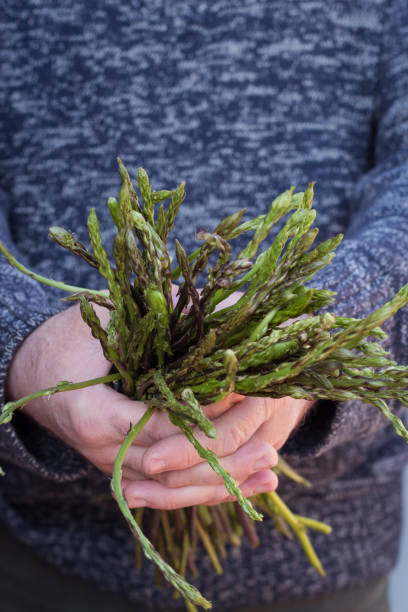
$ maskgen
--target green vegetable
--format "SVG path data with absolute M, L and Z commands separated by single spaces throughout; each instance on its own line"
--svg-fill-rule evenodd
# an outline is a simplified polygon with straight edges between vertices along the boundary
M 138 566 L 141 562 L 141 551 L 156 564 L 162 574 L 185 599 L 188 610 L 212 606 L 185 578 L 186 572 L 196 573 L 195 560 L 200 539 L 217 572 L 223 571 L 219 559 L 225 557 L 228 545 L 239 545 L 244 533 L 254 547 L 260 543 L 251 519 L 262 519 L 258 509 L 271 515 L 278 530 L 290 538 L 295 533 L 314 568 L 324 576 L 324 571 L 308 537 L 308 529 L 329 533 L 331 528 L 315 519 L 299 516 L 292 512 L 275 492 L 246 499 L 230 474 L 223 469 L 216 455 L 199 443 L 194 434 L 194 427 L 215 438 L 216 430 L 200 406 L 219 400 L 232 391 L 247 395 L 345 401 L 355 399 L 374 405 L 393 425 L 396 433 L 408 441 L 408 433 L 400 419 L 390 411 L 386 401 L 394 399 L 408 406 L 408 368 L 394 363 L 378 341 L 387 338 L 380 325 L 408 302 L 408 284 L 387 303 L 364 319 L 338 317 L 332 313 L 315 314 L 334 300 L 335 293 L 309 286 L 315 273 L 330 262 L 343 236 L 338 236 L 313 247 L 318 231 L 312 227 L 316 213 L 312 208 L 313 182 L 304 193 L 294 193 L 293 187 L 274 199 L 268 211 L 255 219 L 242 221 L 245 210 L 240 210 L 221 221 L 213 232 L 198 232 L 202 245 L 189 255 L 176 240 L 177 266 L 173 267 L 166 241 L 184 197 L 184 183 L 174 190 L 153 190 L 147 173 L 140 167 L 137 179 L 142 205 L 124 165 L 118 160 L 122 185 L 118 199 L 109 198 L 108 205 L 116 231 L 111 262 L 103 245 L 97 215 L 93 208 L 88 219 L 90 249 L 61 227 L 50 228 L 50 238 L 83 259 L 105 279 L 104 291 L 75 287 L 37 275 L 21 264 L 0 243 L 0 250 L 12 265 L 34 279 L 70 293 L 66 300 L 79 300 L 82 315 L 113 367 L 109 376 L 76 384 L 65 381 L 4 406 L 0 424 L 10 422 L 14 411 L 33 399 L 96 384 L 119 384 L 122 392 L 147 404 L 146 414 L 129 431 L 117 456 L 111 484 L 119 507 L 135 539 Z M 151 511 L 150 540 L 142 533 L 143 519 L 149 512 L 131 512 L 122 491 L 122 466 L 126 451 L 155 410 L 165 410 L 198 452 L 221 478 L 237 502 L 168 512 Z M 276 472 L 306 486 L 310 484 L 280 458 Z M 253 234 L 237 258 L 232 260 L 232 240 L 247 233 Z M 288 214 L 289 216 L 273 242 L 258 254 L 261 245 L 276 224 Z M 104 330 L 91 303 L 102 305 L 110 311 L 108 327 Z M 222 308 L 222 301 L 239 289 L 243 293 L 235 304 Z M 181 277 L 178 298 L 173 302 L 170 282 Z M 208 279 L 199 292 L 195 279 L 205 271 Z

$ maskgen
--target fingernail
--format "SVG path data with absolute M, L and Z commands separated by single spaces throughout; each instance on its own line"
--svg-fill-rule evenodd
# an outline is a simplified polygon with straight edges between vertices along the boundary
M 156 458 L 151 458 L 148 464 L 148 469 L 151 474 L 158 473 L 162 471 L 167 467 L 167 463 L 164 459 Z
M 270 467 L 271 463 L 270 458 L 269 456 L 262 456 L 254 463 L 253 467 L 253 471 L 258 471 L 262 469 L 266 469 Z

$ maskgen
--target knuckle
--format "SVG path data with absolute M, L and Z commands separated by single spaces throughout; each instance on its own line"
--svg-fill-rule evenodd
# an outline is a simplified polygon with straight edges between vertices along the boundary
M 142 472 L 147 476 L 152 477 L 154 472 L 153 462 L 150 457 L 148 449 L 144 454 L 141 462 Z
M 161 484 L 169 488 L 177 488 L 184 485 L 180 476 L 177 472 L 165 472 L 157 475 L 156 479 Z
M 259 443 L 259 456 L 263 458 L 263 463 L 265 468 L 271 468 L 276 466 L 278 462 L 278 456 L 277 452 L 274 447 L 266 442 Z
M 184 470 L 188 469 L 201 462 L 201 458 L 197 452 L 191 444 L 187 442 L 186 444 L 185 442 L 181 448 L 181 445 L 177 451 L 176 458 L 173 458 L 172 465 L 173 470 L 178 471 Z
M 245 441 L 246 436 L 244 430 L 239 425 L 235 425 L 230 428 L 227 434 L 224 439 L 224 449 L 230 454 L 237 451 L 241 447 Z

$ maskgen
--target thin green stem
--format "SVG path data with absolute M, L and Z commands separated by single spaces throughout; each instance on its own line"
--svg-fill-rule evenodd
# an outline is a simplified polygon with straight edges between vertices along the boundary
M 194 436 L 191 427 L 180 417 L 170 412 L 169 417 L 172 423 L 180 428 L 200 456 L 208 463 L 215 473 L 223 478 L 225 486 L 228 492 L 235 497 L 240 505 L 251 519 L 262 521 L 262 515 L 258 513 L 252 505 L 249 499 L 245 497 L 234 478 L 222 466 L 216 454 L 208 448 L 204 448 Z
M 14 411 L 25 406 L 31 401 L 40 397 L 48 397 L 60 392 L 71 391 L 96 385 L 113 382 L 121 379 L 122 375 L 119 373 L 115 373 L 109 375 L 75 383 L 67 381 L 60 381 L 55 386 L 37 391 L 18 400 L 9 402 L 4 405 L 2 413 L 0 417 L 0 425 L 11 422 Z
M 120 449 L 115 461 L 111 483 L 111 488 L 117 503 L 133 535 L 139 542 L 147 558 L 155 563 L 167 579 L 181 594 L 185 599 L 202 606 L 205 610 L 211 608 L 211 604 L 206 600 L 196 588 L 191 585 L 170 566 L 162 558 L 148 539 L 144 535 L 134 518 L 129 508 L 122 489 L 122 466 L 126 453 L 139 433 L 154 413 L 155 407 L 149 406 L 141 418 L 129 431 Z
M 223 573 L 222 567 L 218 559 L 218 557 L 212 543 L 211 539 L 208 535 L 206 531 L 201 524 L 200 520 L 196 516 L 196 526 L 198 533 L 209 556 L 212 563 L 214 569 L 217 574 L 220 575 Z
M 285 520 L 295 533 L 310 562 L 316 570 L 321 576 L 325 576 L 325 572 L 307 535 L 306 528 L 297 518 L 279 496 L 276 492 L 270 492 L 266 494 L 270 499 L 275 508 L 277 513 Z
M 280 472 L 290 479 L 309 488 L 312 486 L 311 482 L 306 479 L 299 474 L 279 455 L 278 457 L 277 472 Z
M 302 515 L 294 514 L 295 518 L 302 524 L 306 527 L 313 529 L 327 535 L 332 532 L 331 526 L 318 520 L 303 516 Z
M 69 285 L 62 282 L 47 278 L 32 271 L 16 260 L 14 256 L 6 249 L 4 245 L 0 242 L 0 251 L 6 258 L 11 265 L 26 275 L 37 281 L 49 286 L 71 293 L 84 292 L 94 295 L 102 296 L 106 298 L 106 291 L 101 291 Z
M 122 465 L 127 451 L 137 436 L 146 424 L 153 414 L 155 409 L 154 407 L 148 407 L 144 414 L 135 425 L 131 427 L 120 449 L 115 461 L 112 480 L 112 489 L 119 504 L 119 500 L 121 497 L 124 499 L 121 486 L 122 470 Z

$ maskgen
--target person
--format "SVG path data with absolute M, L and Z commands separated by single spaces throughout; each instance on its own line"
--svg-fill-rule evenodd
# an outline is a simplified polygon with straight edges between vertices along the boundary
M 96 205 L 106 245 L 113 234 L 104 200 L 115 193 L 115 157 L 119 154 L 133 175 L 140 164 L 148 169 L 154 188 L 171 187 L 186 179 L 188 192 L 174 231 L 189 251 L 194 243 L 194 228 L 212 228 L 226 215 L 245 205 L 252 217 L 265 211 L 270 199 L 294 183 L 302 188 L 316 179 L 319 238 L 346 233 L 335 260 L 317 276 L 314 285 L 338 291 L 332 310 L 351 316 L 364 316 L 390 298 L 407 281 L 408 155 L 408 17 L 402 0 L 273 2 L 167 2 L 95 3 L 26 0 L 1 6 L 2 69 L 0 241 L 38 272 L 81 286 L 98 287 L 93 271 L 44 239 L 47 227 L 62 224 L 86 242 L 86 214 Z M 219 431 L 214 447 L 247 495 L 276 488 L 277 481 L 271 469 L 278 450 L 314 484 L 310 492 L 281 479 L 278 490 L 295 511 L 331 523 L 334 534 L 312 536 L 327 575 L 323 580 L 308 564 L 296 542 L 281 537 L 267 518 L 259 531 L 263 544 L 254 551 L 247 544 L 230 552 L 221 577 L 214 575 L 204 554 L 195 583 L 219 610 L 332 610 L 387 611 L 386 578 L 396 559 L 400 526 L 400 475 L 408 450 L 373 407 L 354 402 L 337 403 L 233 397 L 208 409 Z M 102 385 L 33 402 L 0 429 L 0 461 L 5 470 L 0 499 L 2 521 L 26 547 L 9 539 L 1 564 L 2 605 L 8 610 L 123 609 L 183 609 L 183 603 L 155 586 L 151 564 L 134 571 L 130 535 L 109 493 L 108 475 L 127 428 L 143 412 L 143 406 Z M 107 373 L 110 367 L 74 307 L 66 307 L 55 292 L 18 273 L 0 259 L 1 346 L 0 379 L 4 402 L 65 379 L 82 380 Z M 125 465 L 125 493 L 131 507 L 171 508 L 226 499 L 223 486 L 162 415 L 156 415 L 128 452 Z M 391 355 L 406 364 L 407 309 L 387 324 Z M 51 566 L 31 563 L 29 549 Z

